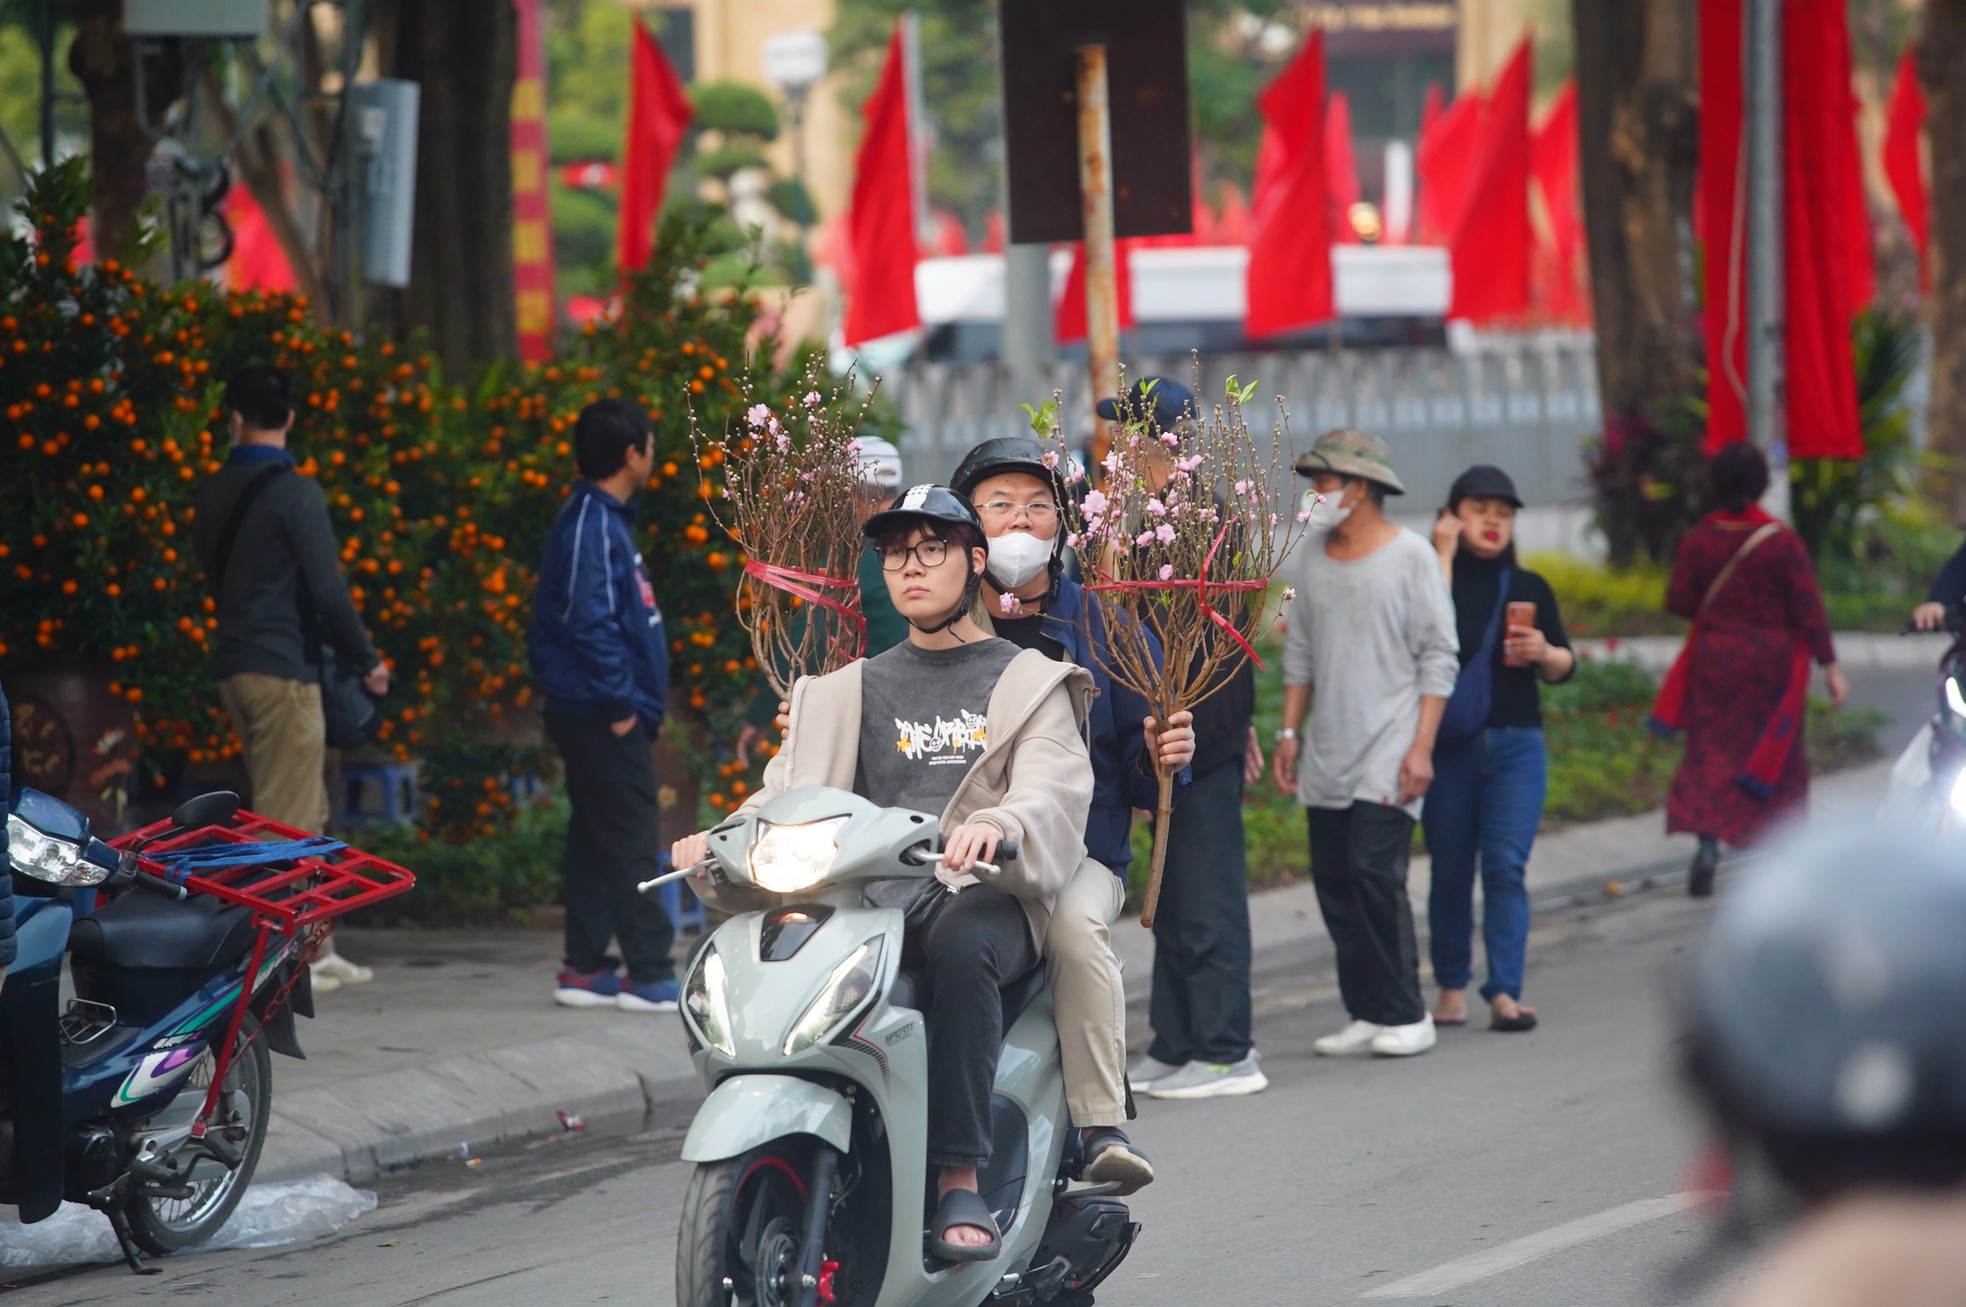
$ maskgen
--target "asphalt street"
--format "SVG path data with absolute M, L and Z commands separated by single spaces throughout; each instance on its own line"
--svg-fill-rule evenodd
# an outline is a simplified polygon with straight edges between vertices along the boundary
M 1305 975 L 1267 988 L 1260 998 L 1258 1039 L 1273 1088 L 1255 1098 L 1184 1104 L 1146 1103 L 1134 1134 L 1154 1155 L 1162 1178 L 1134 1204 L 1145 1231 L 1132 1256 L 1099 1294 L 1100 1303 L 1138 1305 L 1345 1303 L 1381 1299 L 1460 1307 L 1634 1307 L 1700 1301 L 1739 1273 L 1735 1254 L 1710 1260 L 1707 1280 L 1690 1285 L 1678 1271 L 1710 1246 L 1713 1219 L 1682 1196 L 1699 1131 L 1672 1078 L 1670 985 L 1708 912 L 1705 905 L 1665 891 L 1538 920 L 1529 988 L 1546 1021 L 1532 1036 L 1504 1036 L 1475 1027 L 1445 1033 L 1436 1051 L 1411 1061 L 1318 1060 L 1310 1041 L 1341 1023 L 1327 975 Z M 680 1132 L 671 1128 L 622 1139 L 576 1134 L 486 1156 L 481 1167 L 437 1163 L 385 1180 L 379 1210 L 324 1241 L 278 1250 L 194 1255 L 162 1262 L 162 1274 L 139 1279 L 114 1266 L 11 1276 L 4 1295 L 23 1304 L 93 1304 L 192 1298 L 227 1304 L 519 1304 L 671 1301 L 673 1243 L 687 1167 L 676 1160 Z

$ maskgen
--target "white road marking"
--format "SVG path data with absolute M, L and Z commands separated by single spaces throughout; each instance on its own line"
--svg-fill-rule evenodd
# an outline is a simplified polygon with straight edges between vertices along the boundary
M 1691 1192 L 1636 1201 L 1575 1220 L 1443 1264 L 1362 1294 L 1366 1298 L 1416 1298 L 1432 1296 L 1513 1269 L 1547 1255 L 1688 1209 L 1703 1200 L 1703 1195 Z

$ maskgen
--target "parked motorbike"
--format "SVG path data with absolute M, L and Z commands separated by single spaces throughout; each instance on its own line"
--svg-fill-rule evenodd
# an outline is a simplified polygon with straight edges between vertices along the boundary
M 90 1206 L 108 1217 L 130 1269 L 144 1271 L 139 1253 L 166 1254 L 194 1246 L 216 1235 L 239 1202 L 256 1168 L 271 1117 L 271 1051 L 302 1058 L 294 1018 L 314 1015 L 305 950 L 311 926 L 349 908 L 409 889 L 413 879 L 400 869 L 238 811 L 238 796 L 214 792 L 189 801 L 168 820 L 111 844 L 92 836 L 84 814 L 36 790 L 20 789 L 7 816 L 19 956 L 0 987 L 0 1202 L 16 1205 L 25 1224 L 47 1219 L 66 1200 Z M 74 995 L 63 1010 L 60 994 L 65 953 Z M 116 895 L 95 909 L 97 891 Z
M 940 842 L 934 816 L 876 806 L 851 793 L 813 786 L 789 792 L 712 830 L 706 873 L 717 887 L 753 892 L 772 906 L 731 917 L 698 948 L 683 981 L 683 1020 L 693 1058 L 710 1092 L 686 1137 L 681 1156 L 695 1166 L 684 1198 L 676 1269 L 678 1307 L 799 1307 L 850 1302 L 865 1307 L 970 1307 L 982 1303 L 1083 1307 L 1128 1252 L 1140 1229 L 1108 1186 L 1071 1187 L 1084 1159 L 1066 1104 L 1051 1004 L 1042 965 L 1004 990 L 1005 1036 L 992 1103 L 992 1157 L 979 1186 L 1002 1232 L 1002 1253 L 991 1263 L 947 1264 L 924 1253 L 935 1193 L 926 1153 L 927 1057 L 918 979 L 901 972 L 902 912 L 862 906 L 866 882 L 932 876 Z
M 1937 702 L 1932 720 L 1917 732 L 1894 764 L 1888 782 L 1884 810 L 1888 814 L 1946 834 L 1966 834 L 1966 607 L 1949 608 L 1944 629 L 1956 638 L 1938 668 Z

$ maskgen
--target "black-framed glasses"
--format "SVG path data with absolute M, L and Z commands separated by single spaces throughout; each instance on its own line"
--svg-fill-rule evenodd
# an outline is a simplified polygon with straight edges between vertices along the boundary
M 911 545 L 890 543 L 881 547 L 879 553 L 883 570 L 889 572 L 902 571 L 906 566 L 911 553 L 924 569 L 930 569 L 940 566 L 946 559 L 948 552 L 948 543 L 938 539 L 928 538 Z
M 992 519 L 1008 519 L 1021 512 L 1025 515 L 1034 526 L 1049 525 L 1058 519 L 1060 512 L 1059 506 L 1046 500 L 1029 504 L 1019 504 L 1005 500 L 993 500 L 976 506 L 981 514 Z

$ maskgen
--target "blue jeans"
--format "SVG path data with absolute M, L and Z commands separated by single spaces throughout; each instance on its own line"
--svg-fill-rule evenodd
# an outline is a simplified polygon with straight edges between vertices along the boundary
M 1435 755 L 1435 778 L 1425 800 L 1422 823 L 1432 863 L 1429 909 L 1431 961 L 1439 987 L 1464 990 L 1471 980 L 1472 896 L 1478 866 L 1484 901 L 1482 930 L 1490 977 L 1480 992 L 1484 999 L 1521 996 L 1530 911 L 1525 882 L 1526 866 L 1539 825 L 1547 788 L 1547 755 L 1543 733 L 1537 728 L 1490 728 L 1475 739 Z

